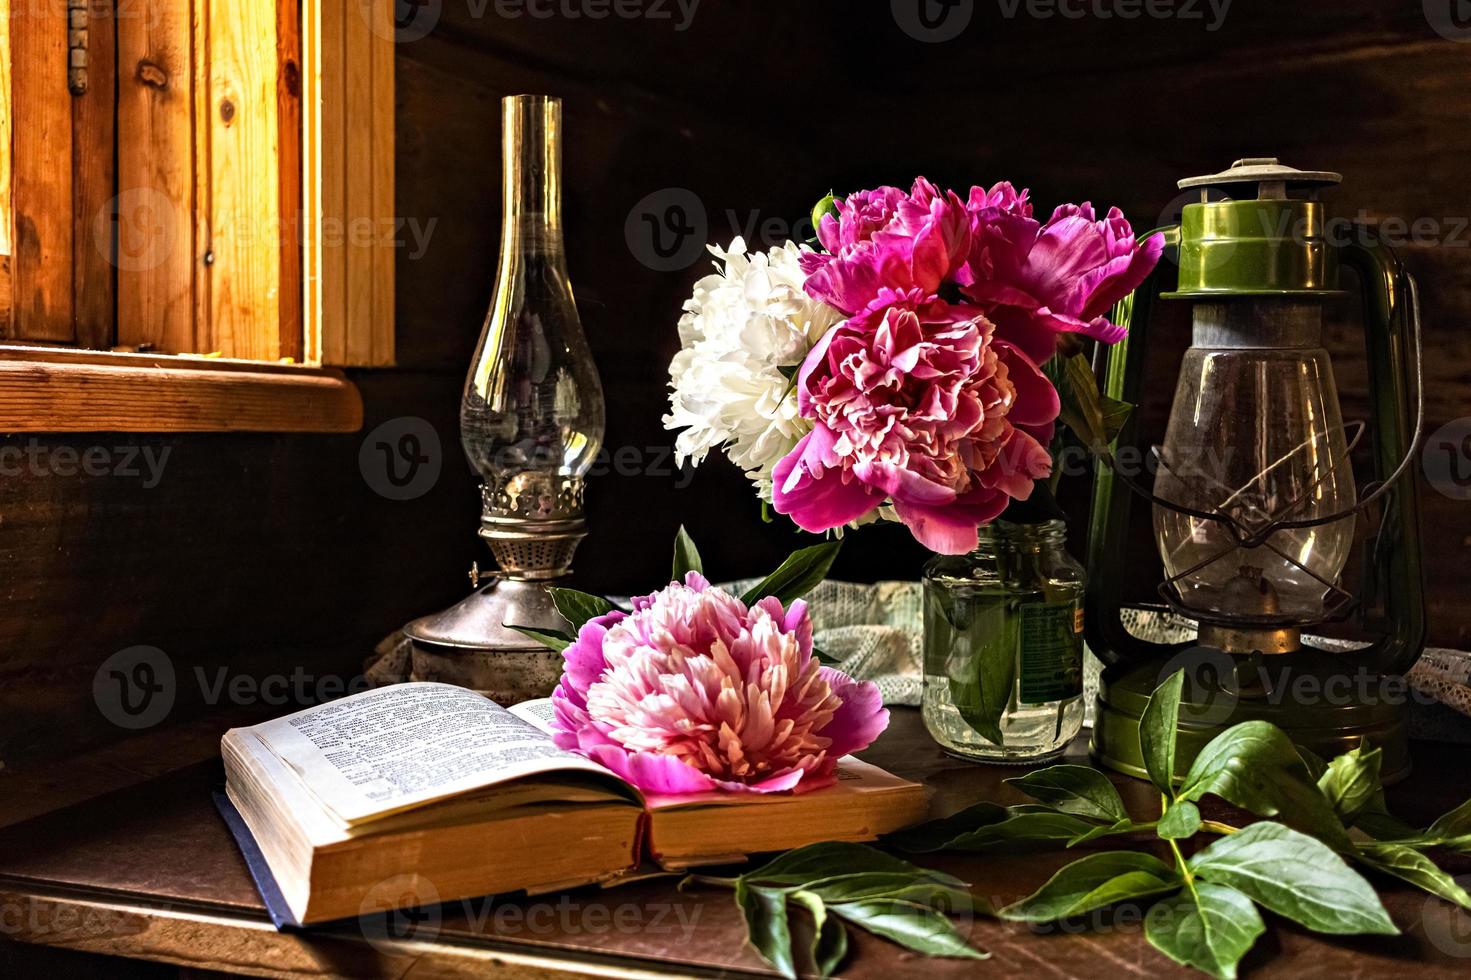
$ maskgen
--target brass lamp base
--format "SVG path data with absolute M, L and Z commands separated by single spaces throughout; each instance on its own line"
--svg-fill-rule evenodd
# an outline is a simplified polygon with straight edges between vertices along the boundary
M 412 645 L 410 679 L 418 681 L 435 681 L 473 689 L 504 706 L 550 695 L 562 674 L 563 656 L 506 627 L 510 624 L 564 632 L 570 627 L 557 611 L 545 587 L 557 581 L 524 581 L 495 575 L 460 602 L 440 612 L 415 620 L 403 628 Z
M 1234 656 L 1214 647 L 1192 646 L 1171 657 L 1107 668 L 1101 678 L 1090 750 L 1095 762 L 1138 778 L 1147 778 L 1139 743 L 1139 726 L 1144 707 L 1154 689 L 1178 669 L 1186 670 L 1177 734 L 1176 779 L 1183 777 L 1199 751 L 1213 738 L 1239 722 L 1262 719 L 1281 727 L 1296 744 L 1327 760 L 1358 746 L 1361 738 L 1383 751 L 1382 778 L 1386 784 L 1405 778 L 1411 769 L 1404 707 L 1409 690 L 1403 678 L 1376 674 L 1353 663 L 1352 655 L 1337 657 L 1309 647 L 1285 656 Z

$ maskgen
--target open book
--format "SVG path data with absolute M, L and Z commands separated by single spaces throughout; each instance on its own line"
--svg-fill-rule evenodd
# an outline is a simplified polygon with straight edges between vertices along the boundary
M 924 788 L 851 757 L 840 760 L 837 785 L 807 793 L 646 796 L 603 767 L 555 746 L 548 732 L 550 700 L 528 702 L 507 710 L 475 692 L 439 683 L 410 683 L 368 691 L 255 726 L 230 730 L 222 741 L 229 799 L 243 820 L 296 923 L 306 924 L 359 915 L 374 887 L 403 874 L 422 881 L 441 901 L 519 890 L 535 893 L 618 879 L 649 861 L 668 869 L 741 860 L 746 855 L 830 840 L 868 840 L 925 818 Z

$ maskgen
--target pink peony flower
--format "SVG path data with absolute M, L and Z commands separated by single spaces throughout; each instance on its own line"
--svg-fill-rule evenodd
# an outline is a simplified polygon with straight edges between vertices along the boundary
M 867 310 L 834 327 L 811 351 L 798 376 L 799 410 L 814 421 L 814 429 L 774 468 L 774 507 L 808 531 L 827 531 L 863 517 L 888 501 L 919 542 L 939 553 L 961 554 L 977 546 L 977 527 L 999 515 L 1011 499 L 1027 499 L 1036 480 L 1049 474 L 1052 462 L 1046 449 L 1059 408 L 1058 394 L 1035 364 L 1017 346 L 994 337 L 994 327 L 976 307 L 950 305 L 915 288 L 901 293 L 882 288 Z
M 749 607 L 692 571 L 680 582 L 634 601 L 632 614 L 615 611 L 587 622 L 564 652 L 564 674 L 554 696 L 556 743 L 603 765 L 645 792 L 683 794 L 720 790 L 743 792 L 805 791 L 833 783 L 836 759 L 867 746 L 887 727 L 888 715 L 877 687 L 821 665 L 812 657 L 812 626 L 804 601 L 796 601 L 786 610 L 771 596 Z
M 1014 342 L 1039 363 L 1054 354 L 1057 332 L 1074 332 L 1111 344 L 1123 338 L 1126 329 L 1107 320 L 1112 307 L 1141 284 L 1160 259 L 1164 236 L 1155 234 L 1140 244 L 1120 210 L 1113 207 L 1104 220 L 1096 220 L 1091 204 L 1059 206 L 1045 225 L 1032 218 L 1030 205 L 1008 185 L 997 185 L 988 195 L 973 189 L 969 206 L 975 219 L 969 237 L 971 253 L 955 277 L 967 297 L 982 305 L 998 327 L 998 335 Z
M 809 294 L 851 316 L 864 310 L 882 287 L 897 290 L 920 289 L 927 295 L 935 295 L 946 280 L 952 278 L 969 256 L 972 219 L 964 202 L 953 192 L 943 192 L 921 177 L 907 195 L 896 188 L 885 187 L 848 196 L 838 206 L 838 216 L 825 215 L 818 229 L 819 240 L 829 252 L 803 254 L 800 267 L 807 276 L 806 288 Z

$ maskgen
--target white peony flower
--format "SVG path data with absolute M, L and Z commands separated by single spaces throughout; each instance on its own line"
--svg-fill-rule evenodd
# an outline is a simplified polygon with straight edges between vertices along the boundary
M 797 257 L 805 250 L 791 243 L 747 256 L 745 241 L 737 236 L 726 250 L 710 245 L 718 272 L 697 282 L 679 325 L 682 348 L 670 364 L 671 406 L 663 421 L 667 429 L 682 429 L 675 441 L 676 460 L 700 463 L 712 449 L 720 448 L 753 479 L 763 500 L 771 500 L 773 466 L 810 430 L 811 423 L 798 415 L 794 378 L 811 347 L 844 315 L 807 295 Z

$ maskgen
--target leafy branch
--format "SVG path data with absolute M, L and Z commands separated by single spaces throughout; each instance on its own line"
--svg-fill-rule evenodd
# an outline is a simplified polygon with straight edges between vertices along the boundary
M 1097 852 L 1067 865 L 1032 895 L 997 911 L 1000 918 L 1046 923 L 1133 901 L 1147 905 L 1146 940 L 1172 959 L 1222 978 L 1235 977 L 1237 964 L 1265 929 L 1258 906 L 1327 934 L 1393 934 L 1397 931 L 1371 886 L 1347 862 L 1405 881 L 1469 910 L 1471 896 L 1423 852 L 1439 847 L 1471 854 L 1471 800 L 1420 831 L 1388 814 L 1379 775 L 1381 752 L 1363 745 L 1327 763 L 1294 746 L 1281 730 L 1265 722 L 1245 722 L 1218 735 L 1197 756 L 1183 777 L 1176 781 L 1176 725 L 1184 676 L 1177 672 L 1155 691 L 1140 720 L 1141 751 L 1149 777 L 1161 794 L 1161 812 L 1156 820 L 1137 820 L 1129 814 L 1111 781 L 1096 769 L 1073 765 L 1053 766 L 1006 781 L 1038 802 L 1007 808 L 986 802 L 890 839 L 908 852 L 985 851 L 1028 844 L 1072 846 L 1105 837 L 1150 833 L 1167 844 L 1172 862 L 1134 851 Z M 1241 828 L 1201 818 L 1198 802 L 1211 795 L 1266 819 Z M 1203 833 L 1220 836 L 1187 858 L 1180 844 Z
M 784 606 L 806 595 L 826 578 L 841 547 L 841 539 L 823 542 L 794 552 L 775 570 L 741 596 L 742 602 L 749 606 L 767 597 L 776 597 Z M 564 587 L 548 587 L 548 592 L 559 614 L 570 626 L 570 632 L 509 624 L 505 625 L 534 641 L 559 652 L 576 642 L 578 631 L 591 620 L 619 609 L 604 597 Z M 671 582 L 682 582 L 689 571 L 703 574 L 703 562 L 697 547 L 682 524 L 674 542 Z M 815 648 L 812 653 L 822 663 L 833 663 L 832 659 Z
M 748 940 L 769 964 L 787 978 L 796 978 L 800 967 L 826 979 L 840 966 L 848 951 L 848 925 L 859 928 L 923 955 L 983 959 L 989 955 L 970 946 L 949 917 L 968 914 L 975 908 L 968 885 L 951 876 L 927 870 L 867 846 L 853 843 L 825 842 L 790 851 L 758 869 L 733 878 L 692 875 L 682 880 L 680 888 L 701 884 L 731 889 L 746 922 Z M 791 937 L 790 914 L 793 908 L 811 919 L 810 967 L 798 963 Z

